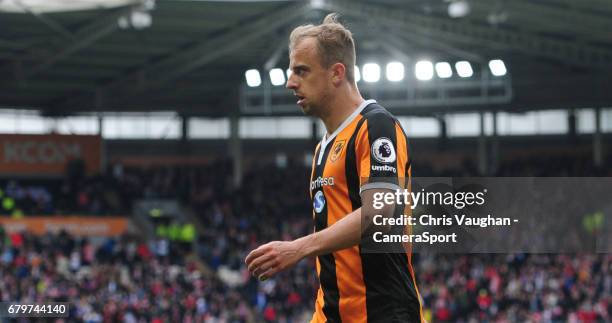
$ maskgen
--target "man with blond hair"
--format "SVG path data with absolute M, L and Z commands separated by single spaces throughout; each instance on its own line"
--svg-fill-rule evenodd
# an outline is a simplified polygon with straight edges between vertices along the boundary
M 294 29 L 289 38 L 290 69 L 292 73 L 285 86 L 294 92 L 298 104 L 306 115 L 314 116 L 322 120 L 327 132 L 315 149 L 310 185 L 310 193 L 313 204 L 314 233 L 292 241 L 274 241 L 261 246 L 251 252 L 245 260 L 251 273 L 262 281 L 289 268 L 305 257 L 316 256 L 316 269 L 320 283 L 311 322 L 422 322 L 422 311 L 412 265 L 410 252 L 394 253 L 369 253 L 364 250 L 362 240 L 365 230 L 371 223 L 370 216 L 362 206 L 372 206 L 374 193 L 394 191 L 409 182 L 411 174 L 407 138 L 397 119 L 373 100 L 364 100 L 358 90 L 354 75 L 356 56 L 352 33 L 337 21 L 337 14 L 329 14 L 320 25 L 304 25 Z M 403 210 L 390 205 L 379 211 L 388 217 L 399 216 Z

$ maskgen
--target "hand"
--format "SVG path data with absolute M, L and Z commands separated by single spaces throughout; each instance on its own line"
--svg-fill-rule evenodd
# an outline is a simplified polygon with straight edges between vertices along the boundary
M 269 243 L 265 244 L 250 252 L 245 261 L 248 267 L 249 272 L 255 277 L 262 281 L 271 277 L 279 272 L 292 267 L 305 256 L 302 253 L 302 249 L 298 241 L 274 241 Z

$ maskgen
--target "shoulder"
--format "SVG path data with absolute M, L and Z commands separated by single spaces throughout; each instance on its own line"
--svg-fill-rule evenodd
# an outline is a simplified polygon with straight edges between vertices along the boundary
M 377 103 L 371 103 L 362 110 L 361 114 L 363 118 L 367 123 L 367 129 L 363 129 L 369 131 L 376 130 L 380 130 L 385 128 L 394 129 L 397 121 L 396 117 L 392 114 L 386 109 Z

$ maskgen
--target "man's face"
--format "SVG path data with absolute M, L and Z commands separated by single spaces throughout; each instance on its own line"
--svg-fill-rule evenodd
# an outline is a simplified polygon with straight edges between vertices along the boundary
M 290 68 L 292 72 L 287 82 L 286 87 L 294 92 L 298 104 L 302 109 L 305 114 L 319 117 L 324 114 L 325 105 L 333 87 L 331 81 L 332 72 L 321 65 L 321 61 L 317 49 L 317 40 L 312 37 L 307 37 L 297 42 L 290 54 Z

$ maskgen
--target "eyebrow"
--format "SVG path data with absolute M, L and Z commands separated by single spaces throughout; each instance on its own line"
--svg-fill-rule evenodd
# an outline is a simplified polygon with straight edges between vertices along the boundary
M 310 70 L 310 68 L 306 65 L 297 65 L 292 68 L 293 71 L 302 70 Z

